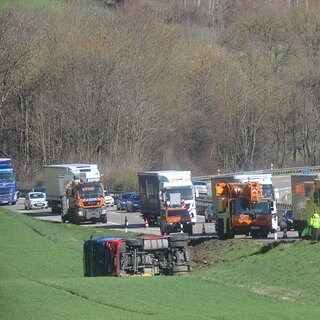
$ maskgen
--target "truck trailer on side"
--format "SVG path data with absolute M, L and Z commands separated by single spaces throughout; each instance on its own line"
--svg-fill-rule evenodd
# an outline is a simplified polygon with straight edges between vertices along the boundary
M 151 236 L 143 238 L 130 238 L 104 237 L 97 239 L 90 239 L 85 242 L 83 248 L 83 260 L 84 276 L 88 277 L 105 276 L 122 276 L 137 275 L 146 276 L 169 275 L 179 275 L 188 273 L 190 271 L 189 256 L 186 242 L 187 238 L 185 234 L 178 233 L 170 236 Z
M 78 224 L 87 221 L 97 222 L 95 221 L 107 222 L 107 210 L 104 197 L 104 187 L 100 180 L 101 175 L 96 164 L 62 164 L 58 165 L 48 165 L 44 167 L 44 181 L 48 203 L 51 208 L 52 213 L 61 215 L 62 222 L 68 221 Z
M 11 158 L 0 158 L 0 204 L 11 204 L 13 205 L 17 203 L 19 192 L 17 188 L 17 184 L 15 171 L 13 166 Z
M 141 214 L 144 220 L 148 220 L 148 224 L 158 224 L 162 209 L 171 205 L 172 199 L 177 199 L 178 196 L 181 200 L 181 204 L 187 208 L 193 224 L 197 221 L 196 206 L 195 204 L 196 192 L 191 179 L 191 172 L 188 171 L 165 170 L 167 171 L 151 171 L 138 173 L 140 198 L 141 204 Z

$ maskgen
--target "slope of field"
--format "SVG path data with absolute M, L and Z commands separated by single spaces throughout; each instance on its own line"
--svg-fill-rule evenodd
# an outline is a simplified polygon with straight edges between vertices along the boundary
M 283 244 L 274 247 L 255 241 L 210 241 L 190 247 L 192 264 L 195 271 L 184 277 L 134 277 L 114 278 L 110 277 L 88 278 L 83 277 L 82 264 L 82 243 L 92 235 L 96 238 L 106 234 L 103 229 L 85 228 L 73 225 L 45 222 L 0 208 L 0 254 L 0 319 L 7 319 L 94 319 L 262 319 L 316 319 L 320 313 L 318 293 L 319 289 L 318 257 L 319 245 L 306 242 Z M 282 294 L 277 295 L 274 290 L 278 287 Z

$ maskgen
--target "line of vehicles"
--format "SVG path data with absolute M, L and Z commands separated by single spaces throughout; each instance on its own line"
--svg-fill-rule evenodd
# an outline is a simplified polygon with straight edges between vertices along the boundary
M 107 207 L 117 205 L 117 209 L 129 212 L 140 211 L 142 219 L 149 225 L 157 225 L 163 235 L 182 231 L 192 235 L 192 226 L 197 222 L 197 210 L 200 211 L 201 200 L 206 206 L 204 213 L 206 222 L 214 222 L 219 239 L 231 238 L 236 235 L 241 234 L 265 238 L 268 234 L 276 231 L 279 225 L 281 230 L 291 228 L 299 232 L 299 236 L 304 236 L 312 213 L 319 210 L 320 177 L 316 174 L 296 174 L 291 176 L 292 200 L 292 207 L 286 210 L 284 219 L 278 223 L 278 219 L 275 192 L 271 174 L 252 174 L 218 175 L 208 177 L 207 181 L 193 181 L 190 171 L 169 170 L 138 172 L 139 192 L 131 192 L 121 193 L 115 203 L 113 198 L 105 195 L 105 188 L 101 181 L 101 174 L 96 164 L 58 164 L 44 166 L 44 190 L 34 188 L 27 196 L 25 202 L 25 209 L 42 208 L 50 207 L 53 214 L 60 214 L 63 222 L 68 221 L 77 224 L 88 221 L 95 222 L 107 222 Z M 15 172 L 10 158 L 0 158 L 0 204 L 15 204 L 19 196 Z
M 117 210 L 140 211 L 143 219 L 148 225 L 158 225 L 162 234 L 169 234 L 174 232 L 181 231 L 192 234 L 192 226 L 197 222 L 196 198 L 208 195 L 207 184 L 202 181 L 198 182 L 192 182 L 191 171 L 166 170 L 162 171 L 148 171 L 138 173 L 139 187 L 139 193 L 122 193 L 117 200 Z M 106 200 L 100 173 L 97 164 L 58 164 L 44 166 L 44 177 L 45 199 L 35 190 L 27 195 L 25 202 L 25 209 L 51 207 L 52 213 L 61 215 L 62 222 L 69 222 L 77 224 L 88 221 L 107 223 L 107 208 L 108 204 Z M 231 205 L 238 202 L 229 194 L 217 195 L 215 190 L 212 194 L 212 205 L 214 218 L 220 239 L 245 232 L 254 235 L 259 233 L 264 236 L 273 229 L 269 222 L 273 219 L 264 219 L 267 226 L 254 223 L 261 220 L 253 200 L 248 209 L 240 215 L 241 225 L 237 225 L 235 216 L 239 213 L 231 210 Z M 226 178 L 218 177 L 219 181 L 212 178 L 211 182 L 214 190 L 216 184 L 224 181 L 228 183 L 238 181 L 239 177 Z M 262 213 L 266 217 L 272 213 L 273 207 L 269 206 L 267 211 Z M 239 180 L 246 179 L 251 181 L 254 177 L 243 177 Z M 226 200 L 230 205 L 220 206 Z M 262 185 L 260 193 L 265 189 L 265 184 Z M 273 183 L 268 181 L 271 189 Z M 269 199 L 272 204 L 273 199 Z

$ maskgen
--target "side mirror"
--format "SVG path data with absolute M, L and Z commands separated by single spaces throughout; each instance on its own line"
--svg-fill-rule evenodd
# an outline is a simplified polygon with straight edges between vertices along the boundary
M 273 211 L 274 209 L 274 205 L 273 201 L 270 201 L 269 204 L 270 210 Z

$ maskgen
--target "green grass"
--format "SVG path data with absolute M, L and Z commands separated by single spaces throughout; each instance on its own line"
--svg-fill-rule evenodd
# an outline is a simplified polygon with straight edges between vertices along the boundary
M 47 8 L 45 9 L 51 8 L 51 9 L 55 8 L 59 8 L 64 2 L 60 0 L 0 0 L 0 12 L 3 10 L 7 9 L 9 6 L 13 7 L 22 5 L 26 7 L 35 8 Z
M 304 241 L 279 245 L 273 248 L 267 246 L 257 241 L 227 241 L 221 250 L 223 261 L 207 269 L 194 272 L 184 277 L 129 277 L 119 278 L 107 277 L 87 278 L 83 277 L 82 262 L 82 243 L 93 234 L 94 238 L 117 233 L 103 229 L 46 222 L 0 208 L 0 232 L 1 236 L 0 249 L 0 319 L 40 319 L 133 319 L 247 319 L 317 319 L 320 313 L 319 298 L 319 244 L 312 244 Z

